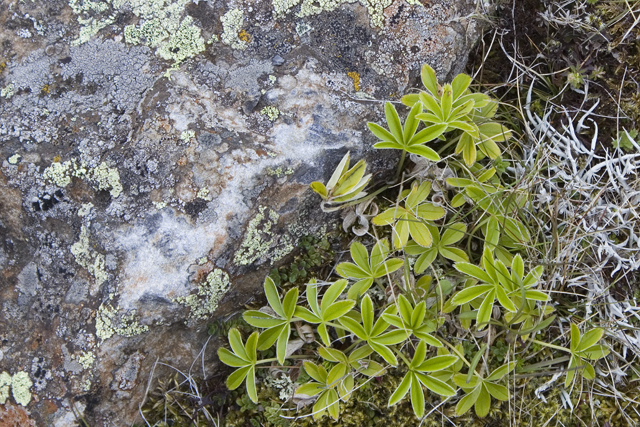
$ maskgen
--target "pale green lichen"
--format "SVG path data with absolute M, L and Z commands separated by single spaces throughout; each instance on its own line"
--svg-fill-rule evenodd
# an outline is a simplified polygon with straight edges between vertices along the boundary
M 79 356 L 75 356 L 77 361 L 84 369 L 88 369 L 92 367 L 95 361 L 95 356 L 93 353 L 89 352 L 83 352 L 83 354 Z
M 9 389 L 10 387 L 15 402 L 23 406 L 27 406 L 30 402 L 32 397 L 30 390 L 33 384 L 27 372 L 17 372 L 12 377 L 6 372 L 2 372 L 0 375 L 0 404 L 5 404 L 8 397 Z
M 159 210 L 165 208 L 167 206 L 167 202 L 156 202 L 154 201 L 152 202 L 155 208 Z
M 88 169 L 84 163 L 78 164 L 75 158 L 62 163 L 58 162 L 53 163 L 43 171 L 42 177 L 60 187 L 65 187 L 71 183 L 71 179 L 75 177 L 88 180 L 90 182 L 100 190 L 109 190 L 111 196 L 115 198 L 119 197 L 123 190 L 117 168 L 109 168 L 107 164 L 103 162 L 97 167 Z
M 300 4 L 300 10 L 295 16 L 302 17 L 317 15 L 321 13 L 335 10 L 344 4 L 353 3 L 358 2 L 367 8 L 372 26 L 382 28 L 384 20 L 384 9 L 391 5 L 394 0 L 272 0 L 273 7 L 277 15 L 282 16 L 291 13 L 292 9 Z M 412 5 L 423 5 L 417 0 L 405 0 Z
M 107 280 L 108 276 L 105 269 L 105 256 L 97 251 L 93 250 L 89 240 L 89 233 L 87 228 L 83 225 L 81 228 L 81 233 L 78 241 L 71 246 L 70 251 L 74 255 L 76 262 L 87 270 L 95 278 L 97 286 L 99 286 Z
M 78 216 L 82 217 L 86 216 L 90 214 L 92 209 L 95 206 L 91 203 L 85 203 L 87 204 L 82 204 L 81 208 L 78 211 Z
M 128 337 L 134 336 L 148 331 L 148 326 L 139 324 L 135 319 L 135 311 L 128 314 L 121 313 L 109 303 L 103 303 L 98 309 L 96 316 L 96 336 L 103 341 L 117 335 Z
M 230 45 L 233 49 L 245 50 L 248 44 L 246 41 L 240 39 L 238 35 L 242 27 L 244 14 L 239 8 L 230 10 L 221 17 L 221 21 L 223 26 L 223 33 L 220 40 L 225 44 Z
M 185 130 L 187 131 L 183 131 L 180 135 L 180 139 L 185 142 L 188 142 L 194 139 L 195 139 L 196 136 L 195 131 L 191 130 Z
M 198 260 L 198 265 L 204 265 L 208 260 L 209 259 L 206 256 L 199 259 Z
M 177 65 L 186 59 L 192 57 L 205 50 L 205 45 L 204 40 L 201 36 L 201 29 L 193 25 L 193 19 L 188 15 L 182 22 L 178 30 L 170 37 L 168 41 L 161 44 L 156 53 L 164 59 L 171 60 Z
M 271 106 L 266 106 L 261 110 L 261 114 L 265 115 L 271 122 L 276 121 L 280 114 L 280 112 L 277 107 Z
M 277 82 L 277 77 L 273 75 L 269 75 L 268 78 L 271 83 L 271 84 L 275 84 L 276 80 Z
M 208 188 L 206 187 L 202 187 L 197 193 L 196 197 L 207 201 L 211 201 L 213 199 L 212 198 L 209 193 L 210 193 Z
M 192 319 L 204 320 L 214 313 L 218 306 L 219 301 L 229 288 L 229 275 L 220 269 L 217 269 L 207 275 L 206 281 L 198 289 L 197 294 L 192 294 L 187 296 L 174 298 L 174 301 L 190 308 L 189 318 Z
M 16 154 L 8 158 L 8 162 L 13 165 L 16 165 L 19 161 L 21 157 L 20 155 Z
M 281 166 L 280 165 L 277 169 L 267 168 L 267 174 L 271 176 L 274 176 L 278 178 L 289 175 L 293 174 L 294 170 L 290 168 L 285 169 Z
M 9 392 L 12 381 L 11 375 L 6 372 L 2 372 L 0 375 L 0 405 L 4 405 L 9 396 Z
M 258 213 L 249 223 L 242 244 L 234 256 L 234 263 L 238 265 L 248 265 L 259 259 L 269 257 L 272 263 L 284 257 L 294 249 L 293 243 L 288 235 L 279 238 L 272 232 L 272 228 L 276 225 L 279 219 L 279 215 L 271 209 L 267 209 L 264 205 L 258 208 Z
M 0 90 L 0 96 L 6 98 L 6 99 L 10 99 L 14 94 L 15 87 L 13 83 L 11 83 L 7 85 L 7 86 Z

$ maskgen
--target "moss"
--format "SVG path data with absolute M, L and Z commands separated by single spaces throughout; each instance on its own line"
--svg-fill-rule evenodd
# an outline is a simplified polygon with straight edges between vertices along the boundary
M 280 112 L 276 107 L 272 106 L 266 106 L 261 110 L 261 114 L 265 115 L 271 122 L 276 121 L 280 114 Z
M 108 276 L 105 269 L 105 256 L 92 249 L 89 239 L 89 233 L 84 224 L 81 228 L 81 233 L 78 241 L 71 246 L 70 251 L 74 255 L 76 262 L 87 270 L 96 280 L 96 284 L 99 286 L 107 280 Z
M 103 303 L 99 308 L 96 315 L 96 335 L 103 341 L 115 335 L 129 337 L 141 334 L 149 330 L 148 326 L 139 324 L 135 319 L 135 310 L 127 315 L 115 308 L 109 303 Z
M 229 277 L 223 270 L 217 269 L 207 275 L 205 283 L 200 286 L 197 293 L 183 297 L 174 298 L 174 301 L 190 308 L 189 318 L 204 320 L 214 313 L 218 306 L 219 301 L 229 288 Z
M 233 49 L 245 50 L 248 44 L 248 40 L 241 39 L 239 36 L 243 22 L 243 12 L 237 8 L 230 10 L 221 17 L 221 21 L 223 26 L 223 33 L 220 40 L 225 44 L 230 45 Z

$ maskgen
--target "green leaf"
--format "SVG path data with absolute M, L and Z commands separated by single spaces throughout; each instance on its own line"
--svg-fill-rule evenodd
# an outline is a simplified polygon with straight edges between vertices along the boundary
M 370 264 L 372 268 L 375 268 L 381 264 L 386 258 L 389 252 L 388 244 L 386 239 L 383 239 L 376 242 L 372 249 L 370 259 Z
M 398 298 L 397 303 L 398 310 L 403 319 L 406 323 L 410 325 L 410 320 L 413 312 L 413 308 L 411 304 L 404 295 L 400 294 Z
M 467 166 L 472 166 L 476 161 L 477 156 L 475 143 L 471 142 L 461 145 L 462 149 L 463 158 Z M 463 139 L 462 137 L 459 142 L 462 143 Z M 463 137 L 468 134 L 464 133 Z
M 398 363 L 396 358 L 392 351 L 387 347 L 383 345 L 374 342 L 370 342 L 370 345 L 373 350 L 385 359 L 386 362 L 393 366 L 397 366 Z
M 334 366 L 328 373 L 326 383 L 328 387 L 334 387 L 338 381 L 342 379 L 342 378 L 346 373 L 346 366 L 340 363 Z
M 593 346 L 601 339 L 604 334 L 604 330 L 601 328 L 595 328 L 585 333 L 581 338 L 578 344 L 575 349 L 576 352 L 584 351 L 588 348 Z
M 370 273 L 364 270 L 356 265 L 352 263 L 346 262 L 342 262 L 336 267 L 336 271 L 341 277 L 350 278 L 362 279 L 370 277 Z
M 415 375 L 420 381 L 423 384 L 430 390 L 435 393 L 441 396 L 451 397 L 455 395 L 456 391 L 451 386 L 444 382 L 432 376 L 419 373 L 415 373 Z
M 473 392 L 466 395 L 460 400 L 456 406 L 455 410 L 456 416 L 460 416 L 466 413 L 476 402 L 481 391 L 481 387 L 476 387 Z
M 431 184 L 428 180 L 424 182 L 418 186 L 416 181 L 412 187 L 410 192 L 406 199 L 405 205 L 412 210 L 421 202 L 423 202 L 428 196 L 431 190 Z
M 576 351 L 580 340 L 580 334 L 579 330 L 575 324 L 571 323 L 570 329 L 571 331 L 571 340 L 570 349 L 572 353 Z
M 246 322 L 252 326 L 262 328 L 269 328 L 277 326 L 282 324 L 286 322 L 286 320 L 274 317 L 262 312 L 254 310 L 248 310 L 243 313 L 243 318 Z
M 310 382 L 308 383 L 303 384 L 296 389 L 295 394 L 298 395 L 298 394 L 310 396 L 314 396 L 321 392 L 323 389 L 322 384 Z
M 498 385 L 490 382 L 484 381 L 484 385 L 489 393 L 495 398 L 501 401 L 507 401 L 509 398 L 509 393 L 507 388 L 501 385 Z
M 393 230 L 393 243 L 395 248 L 399 249 L 405 246 L 408 240 L 410 228 L 409 227 L 409 223 L 406 219 L 404 220 L 401 218 L 396 224 Z
M 370 288 L 373 283 L 372 277 L 367 279 L 360 280 L 351 286 L 347 294 L 348 299 L 356 300 L 361 296 Z
M 463 262 L 459 262 L 454 264 L 454 268 L 460 272 L 486 283 L 492 283 L 493 281 L 491 277 L 483 270 L 479 267 L 475 265 L 468 263 Z
M 429 359 L 420 364 L 417 370 L 427 372 L 435 372 L 443 370 L 454 364 L 458 361 L 458 356 L 452 355 L 443 355 L 439 356 L 436 356 Z
M 322 323 L 317 327 L 317 331 L 321 338 L 322 342 L 326 345 L 330 345 L 331 343 L 331 339 L 330 339 L 326 323 Z
M 256 384 L 255 379 L 255 368 L 253 365 L 249 370 L 247 374 L 246 382 L 247 394 L 249 396 L 253 403 L 258 403 L 257 394 Z
M 457 188 L 464 187 L 474 184 L 474 181 L 470 179 L 464 178 L 455 178 L 451 177 L 453 178 L 447 178 L 446 180 L 447 184 Z
M 437 247 L 432 247 L 419 257 L 414 265 L 414 270 L 416 274 L 422 274 L 431 264 L 435 259 L 437 257 L 438 251 Z
M 551 300 L 550 299 L 549 295 L 541 291 L 531 290 L 527 290 L 525 293 L 526 298 L 530 300 L 543 301 L 543 302 L 547 301 Z
M 494 285 L 475 285 L 464 289 L 458 292 L 451 300 L 453 304 L 458 305 L 464 304 L 469 302 L 494 289 Z M 456 266 L 459 264 L 457 262 Z
M 512 371 L 516 366 L 516 363 L 512 361 L 494 370 L 485 380 L 486 381 L 496 381 L 501 379 L 506 375 Z
M 339 180 L 342 175 L 347 172 L 349 166 L 350 158 L 350 152 L 347 152 L 335 170 L 327 184 L 327 189 L 332 190 L 335 186 Z
M 437 220 L 441 218 L 445 215 L 445 210 L 441 207 L 435 206 L 431 203 L 422 203 L 418 208 L 417 212 L 417 216 L 425 220 Z
M 565 388 L 569 388 L 570 387 L 576 373 L 576 369 L 575 369 L 578 365 L 578 358 L 575 356 L 571 356 L 571 357 L 567 370 L 567 375 L 565 381 Z
M 477 416 L 481 418 L 485 417 L 489 412 L 491 404 L 491 398 L 489 393 L 484 386 L 479 387 L 480 391 L 481 390 L 478 396 L 477 400 L 475 404 L 475 411 Z
M 277 346 L 276 348 L 277 358 L 280 364 L 283 364 L 286 356 L 286 350 L 291 330 L 291 326 L 288 322 L 282 329 L 278 337 Z
M 440 161 L 441 159 L 437 152 L 430 148 L 423 145 L 412 145 L 406 148 L 407 152 L 418 155 L 431 161 L 436 162 Z
M 516 306 L 514 304 L 511 300 L 507 295 L 505 291 L 501 286 L 497 286 L 496 289 L 496 295 L 501 306 L 510 311 L 515 313 L 517 310 Z
M 485 155 L 490 158 L 494 160 L 499 157 L 500 157 L 502 153 L 498 145 L 491 139 L 486 139 L 476 145 L 481 151 Z
M 427 332 L 428 328 L 425 326 L 421 327 L 421 328 L 413 330 L 413 334 L 419 339 L 427 343 L 432 346 L 437 347 L 442 347 L 443 345 L 439 340 L 431 335 Z
M 385 276 L 389 273 L 395 272 L 396 271 L 403 266 L 404 263 L 402 259 L 398 258 L 393 258 L 378 266 L 374 273 L 374 278 L 377 278 Z
M 342 293 L 348 284 L 347 280 L 342 279 L 337 281 L 330 286 L 325 292 L 323 296 L 320 309 L 324 312 Z
M 465 224 L 461 223 L 455 223 L 448 226 L 444 232 L 441 238 L 440 243 L 441 246 L 448 246 L 456 243 L 461 240 L 464 236 L 467 229 Z
M 524 262 L 520 254 L 517 254 L 514 258 L 511 265 L 512 273 L 515 273 L 516 276 L 522 280 L 524 276 Z
M 414 412 L 419 419 L 424 415 L 425 405 L 424 393 L 421 386 L 420 382 L 416 376 L 412 374 L 411 385 L 411 401 Z
M 404 398 L 408 391 L 411 385 L 411 374 L 409 371 L 405 376 L 398 387 L 393 393 L 389 399 L 388 405 L 389 407 L 394 405 Z
M 463 193 L 457 193 L 453 198 L 450 203 L 452 207 L 457 208 L 463 206 L 466 202 L 465 198 Z
M 234 371 L 230 374 L 226 381 L 226 385 L 229 390 L 234 390 L 238 388 L 242 383 L 246 377 L 250 369 L 252 369 L 252 366 L 247 366 Z
M 221 362 L 229 366 L 234 367 L 242 367 L 247 366 L 249 362 L 240 358 L 227 349 L 225 348 L 218 348 L 218 355 Z
M 288 291 L 283 300 L 283 309 L 285 316 L 282 316 L 289 320 L 293 317 L 298 297 L 298 288 L 293 288 Z
M 242 339 L 240 333 L 237 328 L 231 328 L 228 335 L 229 343 L 234 353 L 243 360 L 250 361 L 251 359 L 247 353 L 243 344 Z M 257 335 L 257 331 L 253 333 Z
M 268 329 L 262 332 L 259 337 L 258 342 L 258 350 L 262 351 L 267 349 L 271 347 L 276 341 L 282 330 L 285 326 L 285 324 L 288 325 L 288 322 L 279 326 Z
M 343 316 L 352 309 L 356 302 L 352 300 L 344 300 L 336 302 L 326 309 L 323 317 L 325 321 L 332 321 L 339 318 Z
M 418 94 L 408 94 L 403 96 L 402 95 L 401 101 L 405 106 L 411 107 L 417 102 L 419 102 L 419 98 Z
M 430 247 L 432 243 L 432 237 L 426 225 L 420 222 L 415 222 L 411 221 L 413 222 L 409 222 L 409 231 L 411 235 L 415 242 L 424 247 Z
M 383 334 L 375 338 L 372 338 L 372 341 L 378 344 L 387 345 L 394 345 L 399 343 L 407 339 L 407 335 L 405 331 L 397 329 Z
M 364 245 L 358 242 L 353 242 L 350 249 L 351 256 L 353 260 L 359 267 L 365 271 L 369 271 L 369 255 L 367 250 Z
M 441 105 L 443 117 L 446 121 L 449 119 L 452 108 L 453 100 L 453 92 L 452 88 L 450 84 L 444 84 L 442 87 Z M 448 124 L 451 126 L 451 123 Z
M 580 352 L 580 355 L 590 360 L 597 360 L 606 356 L 610 353 L 609 349 L 602 345 L 595 345 Z
M 592 380 L 595 378 L 595 371 L 593 367 L 590 363 L 585 363 L 583 372 L 583 376 L 585 379 Z
M 327 377 L 327 373 L 324 367 L 316 365 L 313 363 L 308 361 L 304 361 L 303 364 L 305 372 L 313 379 L 318 382 L 322 384 L 326 384 Z
M 380 139 L 386 142 L 398 143 L 395 137 L 388 131 L 381 126 L 377 124 L 369 122 L 367 123 L 368 127 L 373 134 Z
M 447 123 L 449 127 L 461 130 L 467 135 L 473 138 L 477 138 L 479 136 L 478 127 L 474 123 L 466 121 L 459 120 L 455 120 Z M 471 144 L 475 146 L 475 142 Z
M 482 135 L 483 143 L 485 139 L 490 139 L 494 141 L 499 142 L 505 141 L 511 137 L 511 131 L 504 126 L 496 122 L 487 122 L 479 126 L 479 130 Z
M 403 132 L 399 117 L 397 112 L 394 106 L 389 102 L 385 102 L 385 114 L 387 123 L 389 127 L 390 133 L 394 136 L 396 141 L 401 142 L 403 141 Z
M 389 225 L 393 223 L 398 215 L 403 211 L 402 209 L 390 208 L 380 214 L 376 216 L 372 219 L 373 224 L 378 225 Z
M 295 310 L 294 315 L 296 317 L 298 317 L 309 323 L 311 323 L 316 324 L 321 322 L 321 319 L 305 307 L 297 306 Z
M 338 320 L 341 325 L 345 327 L 359 338 L 366 341 L 369 337 L 361 325 L 356 321 L 346 316 L 339 318 Z
M 264 285 L 265 294 L 269 303 L 272 309 L 280 316 L 284 318 L 285 316 L 278 292 L 274 283 L 271 277 L 267 276 L 265 280 Z
M 415 116 L 422 111 L 423 107 L 421 103 L 416 103 L 411 109 L 405 121 L 403 135 L 403 140 L 406 144 L 414 135 L 420 122 Z
M 411 147 L 421 146 L 423 144 L 431 141 L 437 138 L 443 134 L 447 128 L 447 124 L 435 124 L 425 128 L 416 134 L 408 141 L 408 145 Z M 423 116 L 421 113 L 418 117 Z M 439 160 L 439 155 L 436 154 Z
M 491 290 L 487 295 L 478 310 L 476 321 L 477 326 L 478 330 L 480 330 L 487 326 L 488 322 L 490 321 L 495 298 L 495 290 Z
M 327 391 L 327 410 L 329 414 L 334 420 L 338 420 L 339 416 L 339 399 L 336 390 L 332 389 Z
M 468 262 L 469 260 L 467 254 L 462 250 L 457 248 L 449 247 L 444 247 L 439 250 L 440 254 L 444 257 L 455 262 Z
M 421 73 L 421 79 L 424 86 L 433 96 L 437 95 L 438 91 L 438 87 L 437 78 L 434 70 L 430 66 L 425 64 L 422 68 Z
M 318 181 L 315 181 L 310 184 L 311 189 L 315 192 L 319 194 L 323 199 L 327 199 L 328 195 L 326 187 L 322 183 Z
M 453 99 L 456 100 L 461 96 L 462 96 L 469 86 L 471 81 L 471 77 L 465 74 L 459 73 L 453 80 L 451 84 L 453 91 Z
M 335 188 L 333 192 L 333 196 L 340 196 L 348 193 L 352 190 L 359 184 L 363 177 L 365 173 L 366 169 L 366 162 L 363 160 L 361 160 L 348 171 L 342 175 Z
M 365 331 L 370 334 L 373 327 L 374 315 L 374 311 L 372 301 L 369 295 L 365 295 L 361 302 L 361 313 L 363 326 Z

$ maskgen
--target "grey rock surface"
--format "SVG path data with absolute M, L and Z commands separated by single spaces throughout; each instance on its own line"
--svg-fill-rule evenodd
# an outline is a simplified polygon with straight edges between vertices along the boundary
M 382 100 L 396 100 L 416 83 L 422 63 L 432 64 L 441 78 L 449 78 L 462 70 L 469 50 L 479 34 L 474 0 L 434 0 L 427 2 L 399 0 L 321 1 L 87 0 L 7 1 L 0 13 L 0 284 L 0 370 L 8 384 L 0 383 L 0 420 L 18 416 L 23 424 L 65 426 L 74 423 L 74 412 L 82 414 L 94 426 L 124 426 L 136 421 L 148 379 L 156 360 L 181 368 L 189 367 L 205 345 L 207 321 L 232 315 L 260 290 L 266 271 L 286 259 L 302 235 L 318 233 L 328 217 L 320 212 L 308 186 L 314 180 L 326 180 L 345 152 L 369 159 L 373 172 L 390 166 L 395 157 L 372 152 L 373 138 L 365 123 L 382 119 Z M 203 365 L 214 371 L 215 354 L 212 347 L 204 353 Z

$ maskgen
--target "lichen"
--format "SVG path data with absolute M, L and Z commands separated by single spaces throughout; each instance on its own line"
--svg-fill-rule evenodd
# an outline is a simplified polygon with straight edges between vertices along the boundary
M 281 166 L 280 165 L 277 169 L 267 168 L 267 174 L 274 177 L 278 178 L 289 175 L 293 174 L 294 170 L 290 168 L 285 169 Z
M 12 381 L 11 376 L 6 372 L 2 372 L 0 375 L 0 405 L 4 405 L 9 396 L 9 391 Z
M 16 165 L 19 161 L 21 157 L 20 155 L 16 154 L 14 154 L 14 155 L 8 158 L 8 162 L 13 165 Z
M 65 187 L 70 184 L 73 177 L 87 180 L 100 190 L 109 190 L 110 194 L 113 198 L 119 197 L 123 190 L 120 180 L 119 172 L 117 168 L 109 168 L 107 164 L 103 161 L 97 168 L 89 168 L 83 163 L 78 164 L 77 159 L 73 159 L 63 162 L 54 162 L 43 171 L 42 177 L 60 187 Z
M 261 110 L 261 114 L 265 115 L 271 122 L 276 121 L 280 114 L 280 112 L 277 107 L 271 106 L 266 106 Z
M 103 303 L 98 309 L 96 315 L 96 335 L 103 341 L 108 339 L 115 335 L 129 337 L 141 334 L 149 330 L 148 326 L 139 324 L 135 319 L 135 309 L 132 313 L 125 314 L 116 309 L 109 303 Z
M 105 269 L 105 256 L 102 254 L 92 249 L 89 239 L 89 233 L 87 228 L 83 225 L 81 228 L 81 233 L 78 241 L 71 246 L 70 251 L 74 255 L 76 262 L 87 270 L 96 280 L 96 284 L 99 286 L 107 280 L 108 275 Z
M 353 78 L 354 90 L 357 92 L 361 91 L 360 90 L 360 74 L 356 72 L 348 72 L 347 74 L 352 80 Z
M 209 193 L 210 193 L 209 189 L 207 187 L 203 187 L 197 192 L 196 197 L 202 199 L 206 201 L 208 201 L 212 200 L 212 198 Z
M 239 36 L 243 22 L 244 12 L 237 8 L 235 9 L 231 9 L 220 18 L 223 26 L 223 33 L 221 37 L 221 41 L 235 49 L 244 50 L 248 45 L 247 40 L 243 40 Z
M 279 215 L 271 209 L 267 212 L 267 207 L 262 206 L 258 208 L 258 213 L 249 223 L 243 241 L 240 247 L 234 255 L 234 263 L 239 266 L 244 265 L 248 265 L 262 258 L 269 258 L 272 263 L 282 258 L 292 251 L 294 248 L 290 237 L 286 235 L 279 239 L 271 230 L 277 223 L 279 219 Z
M 77 362 L 85 369 L 89 369 L 93 365 L 95 361 L 95 357 L 93 353 L 89 352 L 83 352 L 83 354 L 79 356 L 76 357 Z
M 9 387 L 11 389 L 14 400 L 19 404 L 26 407 L 32 399 L 30 389 L 33 383 L 26 372 L 18 372 L 13 375 L 13 377 L 6 372 L 2 372 L 0 375 L 0 404 L 4 405 L 9 395 Z
M 220 269 L 216 269 L 208 274 L 205 282 L 198 289 L 197 294 L 192 294 L 187 296 L 174 298 L 174 302 L 184 305 L 190 308 L 189 318 L 192 319 L 204 320 L 214 313 L 218 306 L 218 302 L 227 291 L 229 287 L 229 275 Z
M 77 211 L 78 216 L 82 217 L 86 216 L 90 214 L 92 209 L 94 206 L 93 204 L 89 202 L 90 203 L 82 204 L 81 208 Z
M 272 2 L 276 15 L 282 16 L 290 13 L 296 6 L 300 5 L 300 9 L 296 16 L 301 17 L 316 15 L 321 13 L 335 10 L 344 4 L 353 3 L 358 2 L 367 8 L 370 18 L 370 22 L 372 26 L 382 28 L 384 20 L 384 9 L 391 5 L 394 0 L 272 0 Z M 423 5 L 419 0 L 405 0 L 412 5 Z
M 157 54 L 164 59 L 171 60 L 177 65 L 186 59 L 192 57 L 205 50 L 205 44 L 204 40 L 201 36 L 201 32 L 200 28 L 193 25 L 193 20 L 190 16 L 186 16 L 182 22 L 178 30 L 170 37 L 168 41 L 163 43 L 157 50 Z
M 13 83 L 11 83 L 7 85 L 7 86 L 0 90 L 0 97 L 3 97 L 7 99 L 10 99 L 14 94 L 15 87 Z
M 191 130 L 185 130 L 187 131 L 183 131 L 180 136 L 180 139 L 185 142 L 188 142 L 195 138 L 196 134 L 195 135 L 195 131 Z

